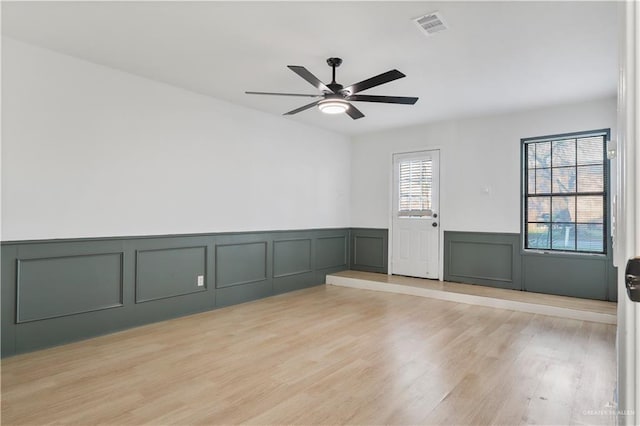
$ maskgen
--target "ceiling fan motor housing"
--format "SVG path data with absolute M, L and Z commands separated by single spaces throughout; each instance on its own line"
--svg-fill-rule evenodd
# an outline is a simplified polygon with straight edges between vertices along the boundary
M 347 95 L 347 93 L 340 93 L 341 92 L 343 88 L 343 85 L 336 83 L 329 83 L 331 84 L 327 84 L 327 87 L 333 91 L 333 93 L 338 94 L 338 93 L 342 94 L 343 95 Z M 326 94 L 331 94 L 329 93 L 328 93 Z

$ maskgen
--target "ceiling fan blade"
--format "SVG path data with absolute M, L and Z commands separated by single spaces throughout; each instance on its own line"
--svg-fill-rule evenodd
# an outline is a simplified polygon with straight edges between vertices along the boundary
M 347 100 L 352 101 L 377 102 L 381 103 L 404 104 L 411 105 L 415 104 L 419 98 L 415 97 L 407 97 L 385 96 L 363 95 L 354 95 L 347 97 Z
M 290 69 L 301 77 L 319 90 L 328 92 L 333 93 L 334 92 L 309 71 L 305 67 L 299 66 L 288 65 L 289 70 Z
M 364 117 L 364 114 L 352 104 L 349 104 L 349 108 L 345 111 L 351 118 L 355 120 Z
M 284 115 L 292 115 L 303 111 L 311 108 L 315 106 L 320 102 L 318 101 L 316 101 L 311 103 L 293 110 L 283 114 Z
M 265 92 L 245 91 L 245 94 L 260 95 L 266 95 L 287 96 L 308 97 L 320 97 L 323 95 L 303 94 L 285 93 Z
M 342 92 L 348 91 L 350 94 L 354 94 L 382 84 L 388 83 L 397 79 L 405 77 L 406 75 L 396 69 L 392 70 L 354 84 L 348 87 L 344 88 Z

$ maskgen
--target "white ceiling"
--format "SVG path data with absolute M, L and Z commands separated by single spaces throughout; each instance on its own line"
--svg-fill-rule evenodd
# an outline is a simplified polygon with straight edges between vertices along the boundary
M 507 111 L 615 95 L 617 83 L 617 6 L 615 2 L 218 2 L 2 2 L 2 34 L 81 58 L 276 115 L 309 103 L 312 99 L 245 95 L 244 90 L 316 93 L 313 87 L 289 70 L 285 65 L 303 65 L 325 82 L 331 79 L 326 57 L 341 56 L 345 62 L 337 71 L 337 80 L 345 86 L 394 68 L 408 75 L 404 78 L 362 93 L 420 97 L 415 106 L 357 103 L 358 107 L 367 117 L 355 121 L 344 115 L 326 116 L 314 108 L 286 118 L 349 135 L 456 117 Z M 415 17 L 440 10 L 450 29 L 427 38 L 411 20 Z

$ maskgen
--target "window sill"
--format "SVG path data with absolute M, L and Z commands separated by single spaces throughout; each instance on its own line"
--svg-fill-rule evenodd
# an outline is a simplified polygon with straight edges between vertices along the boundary
M 521 249 L 521 255 L 526 256 L 552 257 L 565 258 L 588 258 L 590 259 L 597 258 L 605 260 L 609 258 L 609 255 L 606 253 L 595 253 L 575 252 L 555 251 L 551 251 L 528 249 Z

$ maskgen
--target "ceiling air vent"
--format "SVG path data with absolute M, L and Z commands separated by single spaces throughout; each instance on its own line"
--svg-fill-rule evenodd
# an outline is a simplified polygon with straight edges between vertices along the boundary
M 414 19 L 414 21 L 418 26 L 425 34 L 429 36 L 447 29 L 447 27 L 440 13 L 438 12 L 433 12 Z

